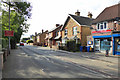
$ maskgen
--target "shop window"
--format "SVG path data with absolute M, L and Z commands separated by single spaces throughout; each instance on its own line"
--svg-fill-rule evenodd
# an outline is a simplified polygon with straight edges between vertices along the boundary
M 110 50 L 111 45 L 111 41 L 107 40 L 109 39 L 104 39 L 101 41 L 101 45 L 100 49 L 103 50 Z
M 120 52 L 120 38 L 115 38 L 115 51 Z

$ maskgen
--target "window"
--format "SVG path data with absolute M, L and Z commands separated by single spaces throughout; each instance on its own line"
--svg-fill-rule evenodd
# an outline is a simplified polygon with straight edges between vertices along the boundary
M 97 24 L 97 29 L 100 29 L 99 24 Z
M 73 35 L 77 35 L 77 27 L 73 27 Z
M 98 30 L 102 30 L 107 29 L 107 22 L 101 22 L 103 23 L 99 23 L 98 22 L 97 27 Z
M 101 23 L 100 28 L 101 29 L 103 29 L 103 25 L 104 27 L 103 23 Z
M 105 30 L 107 27 L 107 23 L 105 21 L 104 26 Z
M 66 28 L 65 31 L 64 35 L 67 35 L 68 31 Z
M 58 36 L 58 31 L 55 32 L 55 37 Z

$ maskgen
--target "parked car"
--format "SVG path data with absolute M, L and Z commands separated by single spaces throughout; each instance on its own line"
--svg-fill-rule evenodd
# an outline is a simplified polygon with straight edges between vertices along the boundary
M 20 46 L 24 46 L 24 43 L 22 42 L 20 42 Z

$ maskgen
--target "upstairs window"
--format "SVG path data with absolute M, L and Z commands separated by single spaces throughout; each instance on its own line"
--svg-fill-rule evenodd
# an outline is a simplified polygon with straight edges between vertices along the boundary
M 73 27 L 73 35 L 77 35 L 77 27 Z
M 68 34 L 68 30 L 66 28 L 65 31 L 64 35 L 67 35 Z
M 104 27 L 106 30 L 107 27 L 107 23 L 105 21 L 104 23 Z
M 107 22 L 102 22 L 97 24 L 97 29 L 100 30 L 106 30 L 107 28 Z
M 58 31 L 55 32 L 55 37 L 58 36 Z
M 98 23 L 97 25 L 97 29 L 100 29 L 100 27 Z

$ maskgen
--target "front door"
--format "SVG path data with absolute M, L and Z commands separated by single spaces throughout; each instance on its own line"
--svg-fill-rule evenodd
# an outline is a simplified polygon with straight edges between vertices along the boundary
M 115 38 L 115 55 L 120 55 L 120 38 Z
M 95 39 L 94 45 L 95 49 L 95 51 L 100 51 L 100 39 Z

